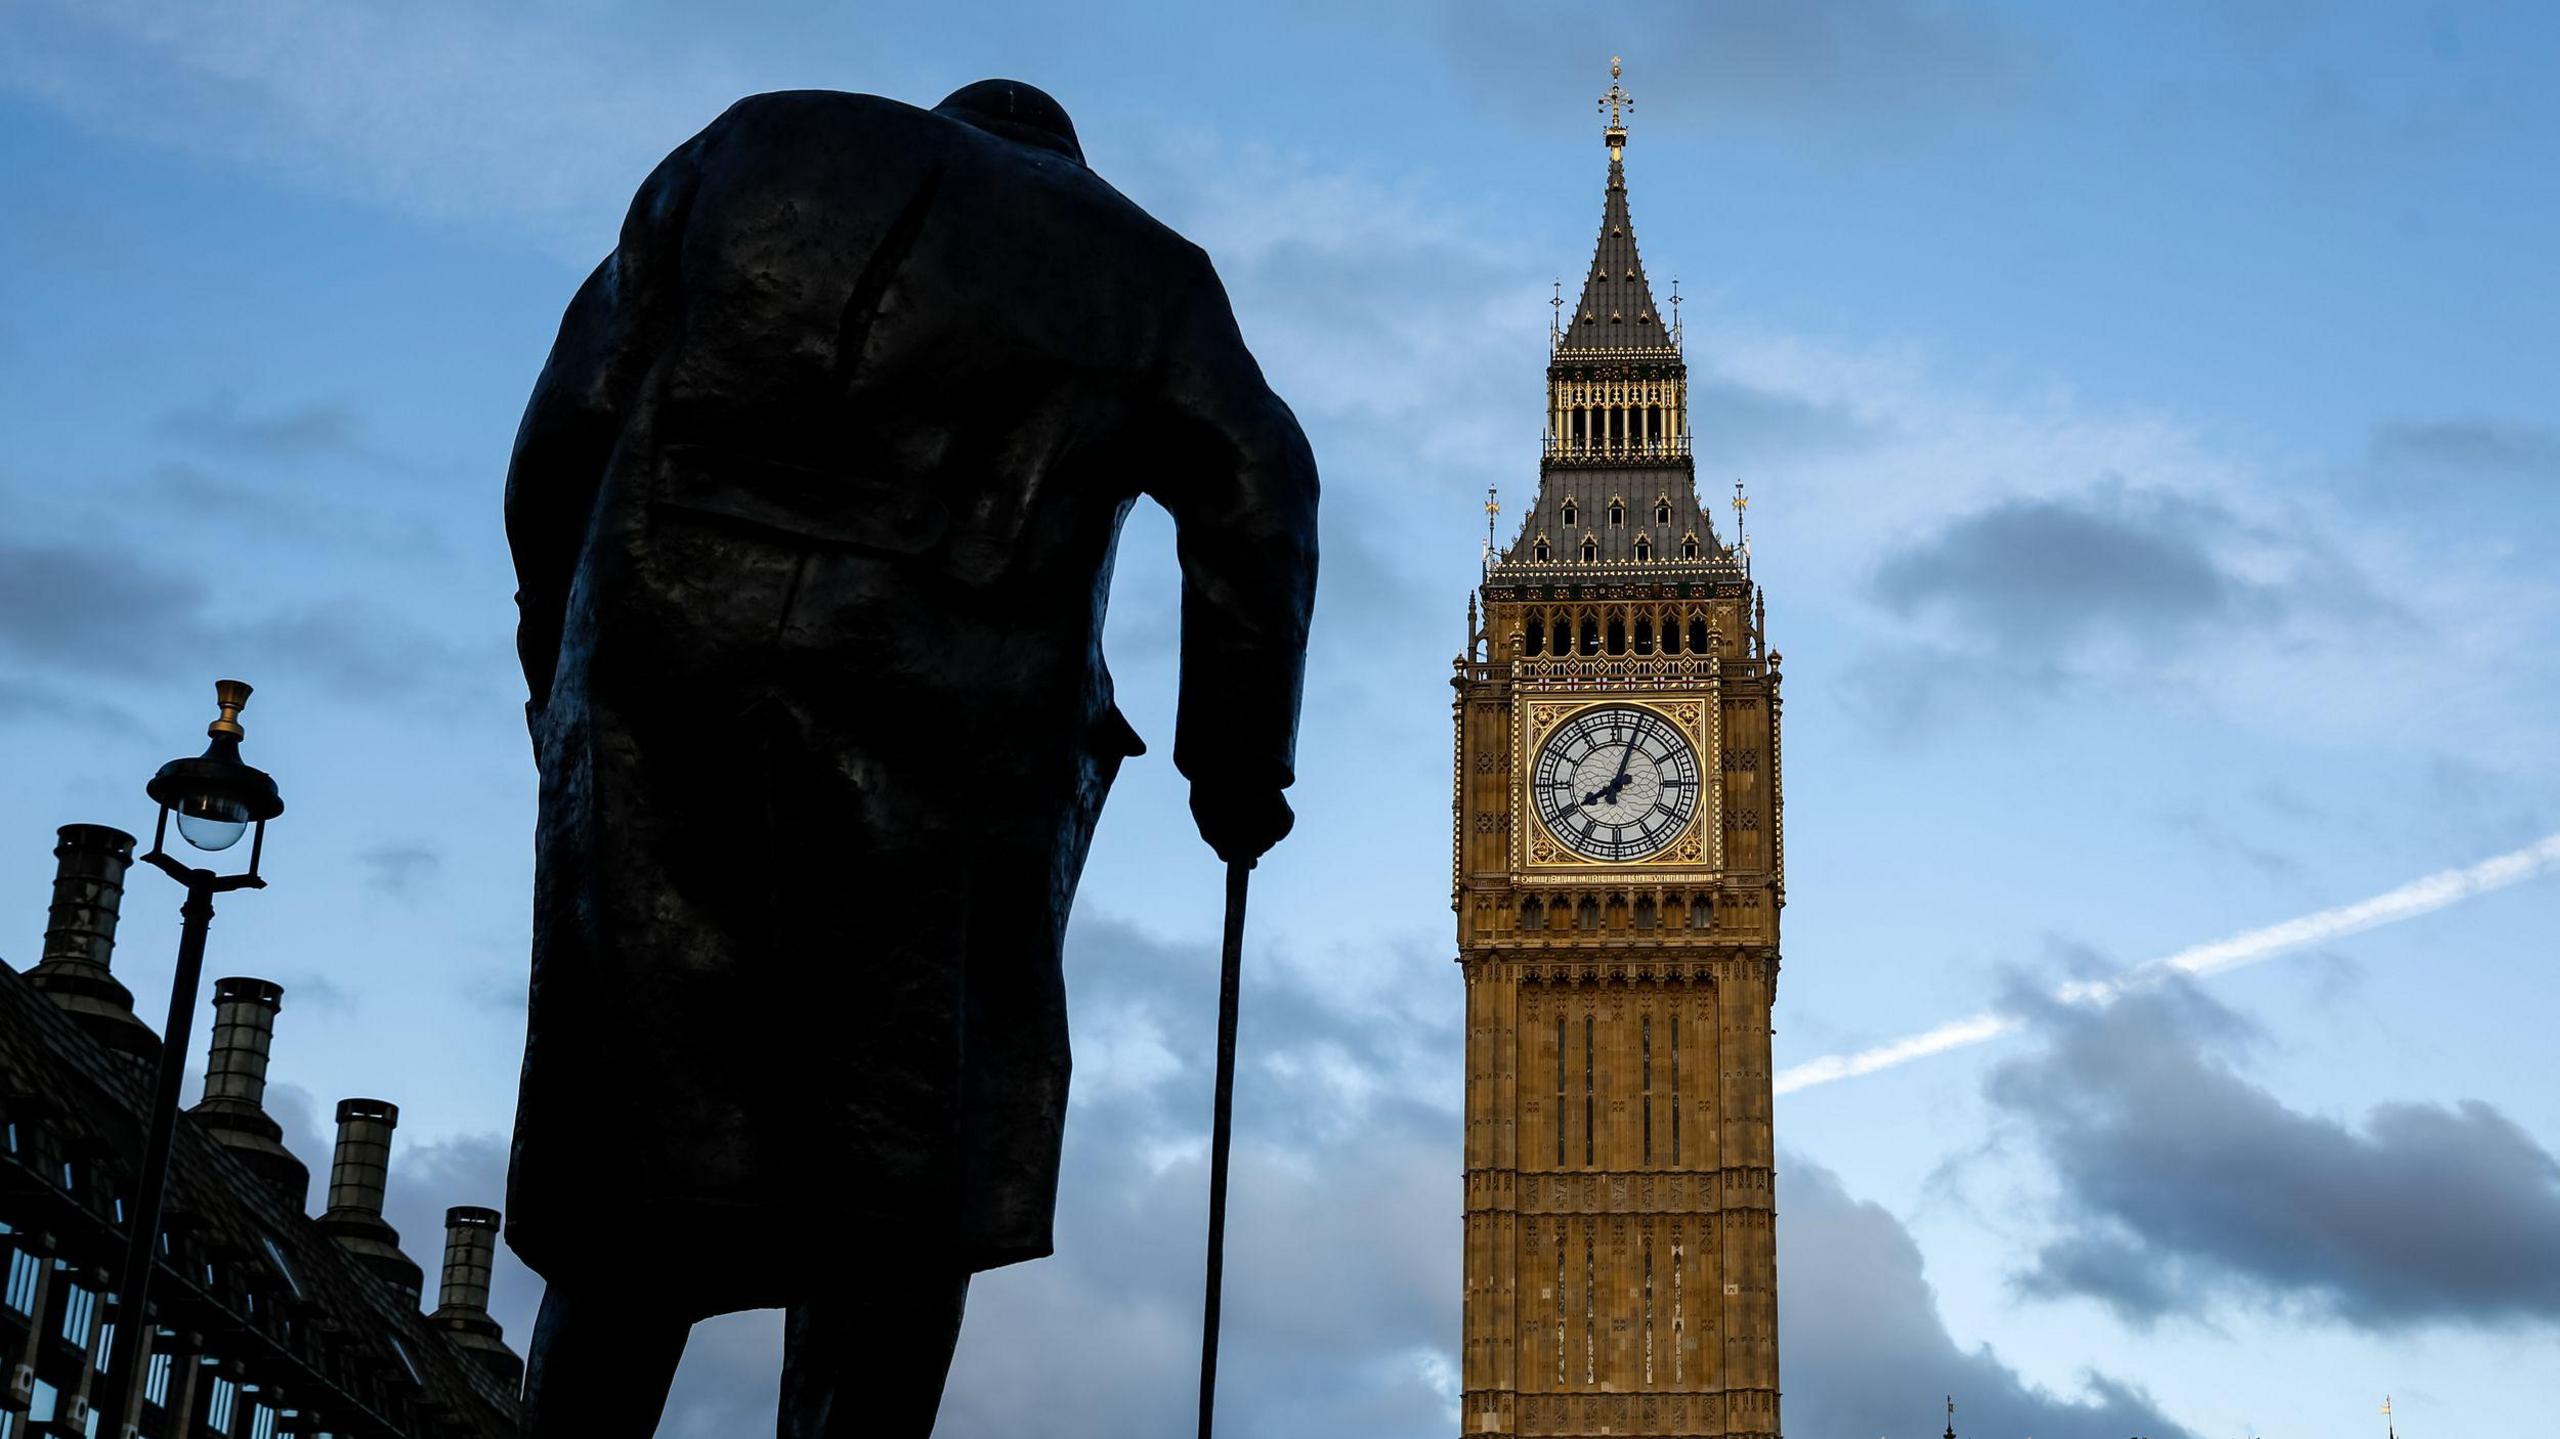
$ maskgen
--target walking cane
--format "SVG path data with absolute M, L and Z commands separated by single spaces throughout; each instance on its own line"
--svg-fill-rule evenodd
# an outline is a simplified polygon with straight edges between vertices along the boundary
M 1242 944 L 1248 880 L 1253 860 L 1230 862 L 1227 871 L 1212 1145 L 1198 1439 L 1212 1439 L 1223 1264 L 1223 1246 L 1231 1132 Z

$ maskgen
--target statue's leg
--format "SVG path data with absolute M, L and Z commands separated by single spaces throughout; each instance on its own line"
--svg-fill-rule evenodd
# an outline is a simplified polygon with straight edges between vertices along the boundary
M 951 1269 L 930 1269 L 866 1278 L 860 1288 L 789 1307 L 778 1433 L 784 1439 L 924 1439 L 932 1433 L 952 1354 L 959 1334 L 968 1283 L 967 1273 Z
M 591 1292 L 552 1284 L 546 1289 L 531 1342 L 525 1393 L 527 1439 L 649 1439 L 655 1432 L 688 1337 L 690 1322 L 679 1314 L 657 1309 L 626 1294 Z

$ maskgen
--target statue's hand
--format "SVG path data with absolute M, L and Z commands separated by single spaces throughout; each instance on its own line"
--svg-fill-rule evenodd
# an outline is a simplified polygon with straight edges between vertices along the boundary
M 1251 863 L 1282 840 L 1294 826 L 1294 814 L 1279 789 L 1194 782 L 1190 804 L 1202 838 L 1228 863 Z

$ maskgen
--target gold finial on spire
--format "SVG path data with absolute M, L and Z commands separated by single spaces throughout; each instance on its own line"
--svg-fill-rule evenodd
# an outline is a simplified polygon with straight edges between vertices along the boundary
M 1488 484 L 1484 509 L 1487 521 L 1487 528 L 1482 557 L 1482 566 L 1489 576 L 1496 556 L 1496 521 L 1502 510 L 1498 497 L 1498 488 Z M 1472 595 L 1469 602 L 1472 608 L 1473 602 Z
M 1622 72 L 1622 58 L 1613 56 L 1611 64 L 1612 83 L 1608 91 L 1599 101 L 1599 107 L 1606 111 L 1608 123 L 1603 133 L 1613 164 L 1621 162 L 1627 139 L 1626 116 L 1631 114 L 1634 107 L 1633 100 L 1619 82 Z

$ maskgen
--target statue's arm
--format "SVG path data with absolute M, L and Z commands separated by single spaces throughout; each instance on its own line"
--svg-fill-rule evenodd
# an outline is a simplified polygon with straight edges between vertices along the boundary
M 556 670 L 569 590 L 577 569 L 602 483 L 646 370 L 654 361 L 671 306 L 682 233 L 698 182 L 698 157 L 705 138 L 700 135 L 668 156 L 637 192 L 614 252 L 590 275 L 569 305 L 552 351 L 535 385 L 516 438 L 505 488 L 506 528 L 518 578 L 518 650 L 533 707 L 546 704 Z
M 1194 786 L 1276 795 L 1292 781 L 1305 652 L 1317 578 L 1318 477 L 1310 446 L 1288 406 L 1270 389 L 1242 339 L 1223 289 L 1202 256 L 1191 311 L 1168 356 L 1164 461 L 1148 490 L 1174 517 L 1183 582 L 1181 660 L 1175 764 Z
M 614 323 L 617 257 L 608 257 L 587 279 L 568 308 L 557 341 L 535 385 L 517 435 L 505 486 L 505 524 L 518 578 L 518 650 L 532 703 L 538 710 L 547 700 L 556 664 L 567 597 L 603 473 L 619 434 L 620 420 L 608 380 Z

